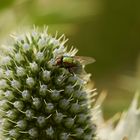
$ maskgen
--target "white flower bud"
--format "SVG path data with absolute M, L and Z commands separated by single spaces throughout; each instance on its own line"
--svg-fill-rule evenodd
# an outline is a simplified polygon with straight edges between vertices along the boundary
M 3 57 L 2 61 L 2 65 L 6 65 L 10 64 L 11 58 L 8 56 L 4 57 Z
M 47 103 L 45 109 L 46 113 L 51 113 L 53 111 L 54 107 L 55 106 L 51 103 Z
M 44 81 L 49 81 L 50 80 L 51 72 L 46 70 L 44 72 L 43 70 L 43 75 L 42 76 Z
M 76 113 L 80 112 L 81 108 L 79 104 L 77 103 L 73 103 L 71 106 L 70 110 L 72 113 Z
M 71 128 L 74 124 L 74 118 L 66 118 L 64 122 L 64 124 L 67 128 Z
M 22 45 L 24 46 L 23 47 L 24 51 L 28 51 L 30 49 L 30 45 L 26 43 Z
M 16 71 L 18 76 L 24 76 L 26 74 L 25 69 L 21 67 L 17 67 L 17 70 Z
M 16 53 L 15 56 L 15 60 L 19 63 L 24 60 L 23 56 L 19 53 Z
M 17 88 L 19 89 L 21 86 L 20 82 L 16 80 L 12 80 L 11 83 L 12 87 Z
M 48 89 L 48 86 L 46 85 L 41 85 L 40 88 L 40 95 L 45 96 L 46 96 L 47 93 L 46 93 Z
M 77 128 L 73 131 L 75 132 L 77 137 L 81 137 L 84 132 L 85 131 L 81 128 Z
M 54 55 L 55 57 L 63 54 L 65 50 L 64 46 L 62 44 L 60 47 L 55 49 L 54 51 Z
M 20 109 L 18 110 L 22 110 L 24 106 L 22 101 L 15 101 L 13 104 L 15 108 Z
M 38 45 L 41 49 L 42 48 L 47 44 L 47 42 L 44 38 L 41 38 L 40 40 L 39 38 Z
M 30 87 L 33 87 L 35 84 L 35 82 L 33 78 L 32 77 L 28 77 L 26 80 L 26 84 Z
M 34 111 L 30 109 L 28 110 L 26 110 L 25 114 L 28 119 L 32 119 L 34 116 Z
M 14 99 L 14 95 L 12 91 L 8 90 L 5 92 L 5 97 L 10 100 Z
M 40 99 L 38 98 L 33 98 L 33 106 L 37 109 L 39 109 L 41 107 L 42 103 Z
M 2 128 L 5 128 L 6 126 L 6 128 L 11 126 L 11 124 L 8 119 L 4 118 L 5 119 L 1 119 L 1 125 L 2 127 L 0 130 L 4 130 Z
M 31 128 L 33 129 L 30 129 L 28 133 L 29 133 L 29 135 L 33 137 L 37 137 L 38 136 L 38 132 L 36 128 Z
M 24 100 L 30 100 L 31 96 L 31 95 L 28 90 L 25 90 L 22 92 L 22 96 Z
M 34 72 L 38 71 L 38 66 L 36 62 L 32 62 L 34 63 L 30 63 L 31 70 Z
M 3 79 L 1 80 L 0 81 L 0 88 L 4 89 L 5 88 L 8 86 L 7 81 Z
M 36 40 L 38 36 L 38 34 L 34 29 L 32 32 L 32 35 Z
M 50 64 L 50 66 L 56 65 L 56 60 L 55 59 L 51 59 L 48 63 Z
M 37 122 L 40 127 L 44 126 L 46 124 L 46 120 L 44 116 L 40 116 L 37 118 Z
M 17 122 L 17 127 L 22 128 L 20 129 L 25 129 L 27 125 L 27 122 L 25 120 L 21 120 Z
M 13 77 L 13 71 L 9 70 L 6 70 L 5 73 L 5 75 L 9 78 Z
M 46 133 L 49 137 L 53 137 L 54 135 L 54 131 L 52 127 L 51 127 L 47 129 L 46 128 Z
M 0 107 L 3 108 L 8 108 L 9 107 L 7 103 L 7 100 L 1 100 L 0 103 Z
M 54 38 L 51 38 L 49 42 L 49 44 L 53 44 L 55 46 L 59 46 L 60 44 L 60 42 Z
M 60 140 L 68 140 L 69 138 L 69 134 L 67 133 L 61 133 L 60 136 Z
M 10 110 L 9 109 L 6 113 L 6 116 L 10 118 L 11 119 L 15 119 L 17 116 L 17 111 L 14 109 Z
M 18 138 L 20 134 L 19 134 L 18 130 L 14 129 L 13 129 L 9 131 L 9 135 L 15 138 Z
M 44 55 L 43 52 L 37 52 L 36 57 L 37 60 L 42 61 L 44 59 Z

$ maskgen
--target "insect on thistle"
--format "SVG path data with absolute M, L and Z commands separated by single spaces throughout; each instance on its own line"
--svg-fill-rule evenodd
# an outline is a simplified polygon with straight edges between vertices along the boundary
M 63 67 L 69 70 L 69 72 L 73 73 L 80 74 L 84 72 L 83 70 L 83 66 L 88 65 L 86 64 L 90 64 L 96 61 L 95 60 L 95 59 L 91 57 L 81 56 L 61 56 L 57 58 L 56 61 L 56 65 L 62 67 Z

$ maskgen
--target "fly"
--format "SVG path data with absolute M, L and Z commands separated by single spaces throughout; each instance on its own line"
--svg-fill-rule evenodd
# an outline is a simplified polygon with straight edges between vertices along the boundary
M 62 57 L 58 57 L 56 60 L 56 65 L 62 67 L 63 67 L 69 70 L 69 72 L 73 73 L 80 74 L 83 72 L 83 65 L 86 66 L 84 65 L 90 64 L 96 61 L 95 60 L 95 59 L 91 57 L 81 56 L 60 56 Z

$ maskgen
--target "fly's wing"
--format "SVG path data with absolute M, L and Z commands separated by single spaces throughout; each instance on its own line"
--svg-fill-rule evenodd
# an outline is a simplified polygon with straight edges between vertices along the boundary
M 83 65 L 87 65 L 95 62 L 95 59 L 91 57 L 81 56 L 75 56 L 73 57 Z

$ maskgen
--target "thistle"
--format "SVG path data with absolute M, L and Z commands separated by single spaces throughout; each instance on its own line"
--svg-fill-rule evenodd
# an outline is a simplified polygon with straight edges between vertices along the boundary
M 98 126 L 97 130 L 97 134 L 100 140 L 139 140 L 140 138 L 140 108 L 138 107 L 139 97 L 139 93 L 136 93 L 128 110 L 123 112 L 122 114 L 118 113 L 113 117 L 109 120 L 108 121 L 104 121 L 102 113 L 101 104 L 99 102 L 99 106 L 101 107 L 97 108 L 96 112 L 100 112 L 95 116 L 99 119 L 96 119 L 97 125 Z M 102 96 L 101 98 L 105 95 L 100 95 Z
M 73 49 L 73 48 L 68 51 L 67 47 L 65 47 L 66 39 L 63 35 L 57 39 L 57 36 L 53 37 L 47 33 L 47 28 L 42 31 L 34 30 L 33 32 L 24 34 L 19 37 L 13 36 L 14 40 L 10 45 L 13 48 L 9 51 L 6 51 L 6 55 L 1 57 L 0 76 L 0 105 L 1 127 L 1 134 L 2 140 L 63 140 L 93 140 L 95 137 L 95 126 L 92 121 L 92 113 L 91 104 L 92 90 L 88 90 L 86 87 L 86 83 L 87 83 L 89 79 L 89 75 L 84 71 L 84 67 L 79 61 L 74 59 L 75 54 L 77 53 L 77 49 Z M 69 58 L 73 58 L 76 70 L 71 68 L 70 64 L 72 64 Z M 65 59 L 66 63 L 62 58 L 65 56 L 69 57 Z

